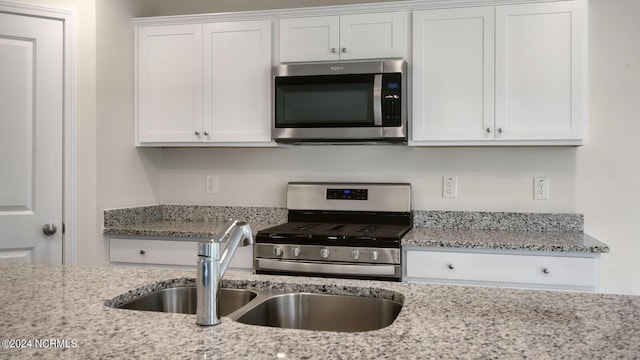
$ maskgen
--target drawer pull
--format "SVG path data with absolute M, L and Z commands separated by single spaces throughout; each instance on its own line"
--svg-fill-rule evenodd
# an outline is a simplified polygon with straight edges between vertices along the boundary
M 145 250 L 141 250 L 138 252 L 142 255 L 145 255 L 146 253 L 146 251 Z
M 448 264 L 448 269 L 453 270 L 454 268 L 454 267 L 452 264 Z
M 543 268 L 542 271 L 544 274 L 549 274 L 550 272 L 551 271 L 547 268 Z

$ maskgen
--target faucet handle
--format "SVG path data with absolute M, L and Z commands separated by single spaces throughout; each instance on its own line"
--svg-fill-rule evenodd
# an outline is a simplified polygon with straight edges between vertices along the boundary
M 246 246 L 251 245 L 254 243 L 253 234 L 249 224 L 243 221 L 241 221 L 236 223 L 236 227 L 240 229 L 244 234 L 242 241 L 240 246 Z
M 201 240 L 198 245 L 198 256 L 202 256 L 211 257 L 215 259 L 219 259 L 221 255 L 220 245 L 223 241 L 229 234 L 234 227 L 236 226 L 237 220 L 229 220 L 216 235 L 213 236 L 213 238 L 205 240 Z
M 216 234 L 212 240 L 212 241 L 217 242 L 222 242 L 224 238 L 228 236 L 232 229 L 236 226 L 237 220 L 231 219 L 225 223 L 225 224 L 220 231 Z

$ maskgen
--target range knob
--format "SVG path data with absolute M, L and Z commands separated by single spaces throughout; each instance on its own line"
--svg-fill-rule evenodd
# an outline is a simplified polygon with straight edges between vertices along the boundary
M 329 249 L 325 248 L 323 248 L 320 250 L 320 254 L 321 258 L 326 259 L 328 258 L 330 253 Z
M 373 261 L 377 261 L 379 257 L 379 254 L 377 250 L 373 250 L 371 254 L 371 258 Z
M 283 255 L 283 251 L 281 247 L 274 247 L 273 250 L 274 255 L 277 257 L 281 257 Z
M 294 257 L 298 257 L 300 254 L 300 248 L 298 247 L 294 247 L 292 250 L 292 254 Z
M 354 260 L 358 260 L 360 256 L 360 251 L 357 249 L 356 249 L 351 252 L 351 255 Z

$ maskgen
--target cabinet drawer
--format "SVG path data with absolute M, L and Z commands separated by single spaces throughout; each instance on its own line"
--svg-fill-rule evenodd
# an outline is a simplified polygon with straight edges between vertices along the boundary
M 550 256 L 515 254 L 476 253 L 437 251 L 406 251 L 406 276 L 410 278 L 419 278 L 441 282 L 466 283 L 491 283 L 548 285 L 552 287 L 585 288 L 594 288 L 597 276 L 597 259 L 592 257 Z
M 154 264 L 169 265 L 188 265 L 195 266 L 197 259 L 197 242 L 187 241 L 153 240 L 133 239 L 111 238 L 110 243 L 110 261 L 124 263 Z
M 197 261 L 197 240 L 192 241 L 180 239 L 151 239 L 129 238 L 110 238 L 110 263 L 117 263 L 147 264 L 160 265 L 196 266 Z M 238 247 L 229 265 L 229 268 L 242 269 L 253 269 L 253 246 Z

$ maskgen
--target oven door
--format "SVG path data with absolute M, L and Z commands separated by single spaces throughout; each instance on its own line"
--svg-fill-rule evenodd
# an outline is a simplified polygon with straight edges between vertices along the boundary
M 261 258 L 256 258 L 254 266 L 257 274 L 289 275 L 308 276 L 331 277 L 341 278 L 395 281 L 401 281 L 401 266 L 393 264 L 372 264 L 350 263 L 331 263 L 311 261 L 292 261 Z
M 292 244 L 286 243 L 261 243 L 258 238 L 254 247 L 254 266 L 257 274 L 271 274 L 334 277 L 361 279 L 371 279 L 397 281 L 401 281 L 401 249 L 396 247 L 388 248 L 380 248 Z M 371 260 L 373 252 L 376 260 Z
M 284 76 L 275 78 L 274 138 L 278 140 L 295 139 L 319 139 L 382 138 L 382 115 L 381 98 L 382 74 L 352 74 L 345 75 Z

